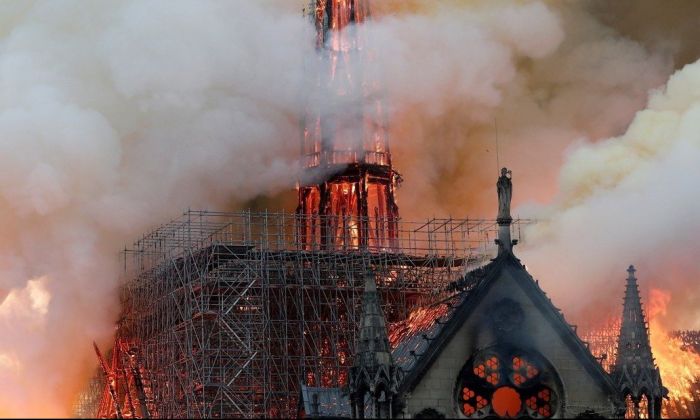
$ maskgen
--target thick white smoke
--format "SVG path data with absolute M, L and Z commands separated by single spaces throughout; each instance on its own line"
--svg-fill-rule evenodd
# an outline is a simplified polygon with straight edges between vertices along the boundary
M 304 58 L 313 53 L 313 30 L 300 13 L 307 1 L 89 1 L 0 2 L 0 290 L 5 296 L 0 305 L 0 416 L 69 415 L 71 401 L 95 366 L 91 340 L 107 347 L 119 309 L 117 302 L 118 250 L 147 230 L 178 215 L 184 208 L 226 208 L 261 194 L 271 194 L 293 188 L 300 137 L 298 123 L 306 106 Z M 669 56 L 618 35 L 577 3 L 481 2 L 416 0 L 376 2 L 383 11 L 365 30 L 373 58 L 364 69 L 383 86 L 395 164 L 407 181 L 399 196 L 400 213 L 406 218 L 441 214 L 494 216 L 496 155 L 494 121 L 498 121 L 501 165 L 512 167 L 516 175 L 516 201 L 547 201 L 554 195 L 563 151 L 573 142 L 619 135 L 646 100 L 647 90 L 663 83 L 673 67 Z M 552 215 L 553 236 L 547 243 L 545 227 L 532 243 L 549 244 L 572 244 L 564 220 L 575 215 L 574 202 L 592 206 L 598 194 L 563 193 L 560 217 Z M 606 179 L 607 191 L 640 178 L 629 162 L 617 181 Z M 563 178 L 566 192 L 583 189 L 574 168 Z M 543 271 L 543 280 L 563 283 L 572 281 Z M 587 152 L 572 155 L 570 168 L 579 167 Z M 528 253 L 535 270 L 547 259 Z M 674 206 L 674 211 L 691 218 L 688 207 Z M 630 229 L 622 231 L 633 240 L 642 240 Z M 599 155 L 596 146 L 586 146 L 590 156 Z M 612 230 L 613 221 L 594 225 Z
M 700 174 L 700 61 L 686 66 L 671 77 L 665 88 L 651 94 L 647 108 L 637 113 L 625 134 L 594 144 L 583 144 L 572 149 L 561 172 L 561 190 L 554 204 L 540 212 L 548 220 L 530 229 L 530 249 L 524 256 L 531 269 L 541 277 L 563 307 L 593 312 L 590 304 L 598 303 L 594 310 L 601 314 L 619 311 L 619 301 L 608 296 L 622 296 L 626 268 L 629 263 L 636 265 L 643 293 L 655 288 L 671 291 L 666 322 L 668 327 L 700 328 L 697 283 L 700 276 L 700 263 L 697 258 L 700 233 L 700 189 L 698 185 Z M 582 300 L 580 296 L 594 296 Z
M 666 112 L 635 114 L 647 104 L 649 91 L 661 87 L 672 73 L 674 53 L 687 50 L 687 32 L 673 33 L 670 27 L 682 21 L 683 11 L 664 13 L 665 26 L 660 26 L 649 13 L 637 13 L 634 19 L 638 27 L 654 27 L 653 32 L 667 34 L 644 43 L 625 37 L 599 21 L 601 4 L 589 9 L 590 3 L 556 3 L 450 2 L 437 6 L 430 2 L 413 1 L 406 13 L 389 16 L 376 22 L 371 38 L 382 52 L 375 64 L 382 76 L 391 107 L 392 144 L 397 168 L 404 174 L 411 193 L 399 193 L 401 215 L 407 217 L 445 214 L 494 216 L 497 139 L 501 165 L 514 169 L 516 213 L 549 221 L 526 233 L 529 248 L 521 250 L 525 262 L 539 276 L 556 302 L 576 321 L 585 322 L 617 314 L 628 263 L 638 265 L 643 291 L 654 285 L 673 290 L 674 302 L 668 314 L 667 327 L 697 327 L 696 294 L 690 283 L 700 272 L 693 256 L 697 233 L 691 216 L 700 202 L 693 194 L 691 169 L 668 160 L 675 141 L 666 140 L 681 122 Z M 695 91 L 680 73 L 669 82 L 679 92 L 654 95 L 649 106 L 659 108 L 661 102 L 693 101 L 679 93 Z M 624 182 L 642 182 L 640 178 L 650 178 L 633 194 L 625 194 Z M 643 29 L 628 30 L 631 35 L 639 35 Z M 678 115 L 690 110 L 690 106 L 677 110 Z M 684 153 L 673 154 L 678 157 L 693 159 Z
M 267 2 L 139 1 L 122 2 L 1 2 L 0 9 L 0 299 L 0 416 L 68 415 L 72 398 L 96 364 L 90 343 L 94 338 L 107 349 L 118 312 L 116 288 L 119 249 L 145 231 L 180 214 L 186 207 L 211 208 L 294 186 L 295 162 L 299 139 L 297 123 L 304 56 L 312 52 L 313 34 L 298 10 Z

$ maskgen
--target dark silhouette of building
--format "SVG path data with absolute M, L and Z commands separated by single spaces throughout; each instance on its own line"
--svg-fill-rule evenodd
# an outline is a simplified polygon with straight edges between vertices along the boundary
M 497 184 L 499 203 L 499 251 L 493 262 L 468 273 L 451 287 L 455 294 L 443 302 L 449 309 L 425 328 L 402 337 L 391 354 L 402 372 L 393 410 L 397 417 L 425 416 L 430 413 L 450 418 L 517 417 L 549 418 L 554 417 L 597 416 L 614 417 L 621 413 L 622 405 L 610 376 L 603 369 L 561 313 L 552 303 L 513 252 L 510 234 L 512 184 L 509 171 L 504 168 Z

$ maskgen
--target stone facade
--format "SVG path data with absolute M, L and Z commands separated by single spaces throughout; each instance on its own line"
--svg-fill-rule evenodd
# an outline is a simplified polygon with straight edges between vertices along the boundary
M 410 418 L 430 407 L 449 418 L 464 417 L 456 399 L 459 374 L 465 364 L 478 350 L 500 345 L 498 334 L 494 332 L 489 318 L 493 308 L 506 302 L 519 305 L 525 315 L 519 330 L 510 332 L 513 336 L 504 338 L 512 343 L 521 344 L 527 351 L 541 354 L 558 374 L 562 384 L 561 407 L 555 417 L 573 417 L 587 410 L 592 410 L 607 417 L 614 417 L 619 410 L 614 401 L 615 397 L 604 377 L 604 372 L 593 366 L 586 367 L 581 361 L 580 350 L 562 335 L 561 329 L 546 311 L 530 298 L 523 288 L 523 282 L 533 281 L 508 265 L 492 281 L 492 286 L 476 303 L 469 316 L 422 376 L 419 382 L 404 395 L 405 406 L 403 416 Z
M 388 409 L 373 410 L 373 417 L 424 418 L 446 417 L 451 418 L 520 417 L 543 418 L 610 418 L 623 417 L 627 408 L 622 392 L 635 390 L 629 375 L 618 375 L 618 386 L 544 292 L 513 253 L 510 231 L 511 218 L 509 213 L 512 185 L 509 171 L 504 167 L 497 185 L 499 197 L 499 255 L 485 266 L 468 273 L 451 287 L 452 297 L 432 306 L 433 310 L 443 306 L 439 316 L 402 338 L 389 353 L 384 318 L 373 294 L 374 282 L 368 279 L 359 344 L 349 391 L 355 408 L 353 417 L 364 417 L 367 398 L 380 406 L 376 393 L 368 392 L 380 384 L 389 391 L 382 401 L 391 402 Z M 629 341 L 642 341 L 648 345 L 648 332 L 645 328 L 635 281 L 629 280 L 625 308 L 638 323 L 628 323 Z M 649 350 L 643 368 L 657 373 Z M 639 371 L 639 366 L 625 367 L 623 359 L 617 362 L 620 371 Z M 638 355 L 630 353 L 630 360 L 640 360 Z M 327 415 L 343 415 L 338 412 Z

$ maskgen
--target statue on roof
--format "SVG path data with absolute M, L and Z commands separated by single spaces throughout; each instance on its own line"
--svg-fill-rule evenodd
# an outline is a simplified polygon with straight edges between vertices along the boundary
M 500 222 L 509 222 L 513 219 L 510 214 L 510 207 L 512 195 L 512 172 L 505 167 L 501 169 L 501 175 L 498 180 L 497 185 L 499 208 L 497 219 Z

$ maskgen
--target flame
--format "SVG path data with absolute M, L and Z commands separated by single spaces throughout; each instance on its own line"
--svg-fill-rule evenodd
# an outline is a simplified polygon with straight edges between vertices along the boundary
M 685 348 L 681 339 L 673 336 L 664 327 L 661 322 L 666 313 L 666 308 L 671 299 L 671 293 L 658 289 L 651 289 L 650 294 L 649 306 L 650 336 L 652 350 L 659 368 L 664 386 L 669 389 L 669 397 L 673 405 L 681 404 L 682 408 L 686 408 L 690 402 L 695 402 L 698 384 L 700 377 L 700 355 L 691 348 Z M 667 413 L 668 404 L 664 404 L 665 414 Z
M 426 330 L 432 326 L 435 320 L 447 314 L 449 306 L 445 303 L 433 306 L 418 307 L 411 312 L 406 320 L 390 325 L 388 335 L 392 347 L 394 347 L 400 342 L 407 337 Z
M 650 341 L 655 361 L 660 371 L 663 384 L 669 391 L 669 399 L 665 401 L 662 407 L 662 415 L 666 418 L 686 417 L 692 418 L 700 414 L 697 410 L 700 403 L 700 355 L 690 346 L 686 345 L 680 337 L 672 334 L 662 323 L 667 307 L 671 300 L 671 293 L 658 289 L 651 289 L 649 296 L 648 315 L 650 322 Z M 598 358 L 605 369 L 610 372 L 614 364 L 620 322 L 620 318 L 611 318 L 598 328 L 582 334 L 582 339 L 589 344 L 591 353 Z
M 10 354 L 4 353 L 0 353 L 0 371 L 8 370 L 14 373 L 19 373 L 22 367 L 21 362 L 14 356 Z
M 601 327 L 586 332 L 581 335 L 582 340 L 588 344 L 591 352 L 600 362 L 603 367 L 608 373 L 612 372 L 617 354 L 617 344 L 621 323 L 620 317 L 610 317 L 603 323 Z

